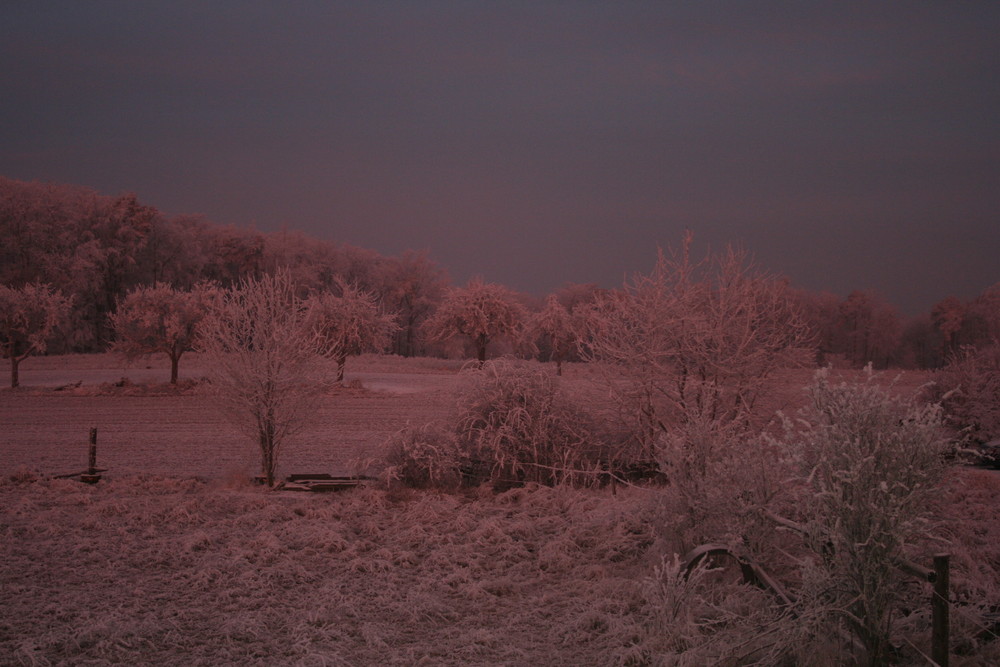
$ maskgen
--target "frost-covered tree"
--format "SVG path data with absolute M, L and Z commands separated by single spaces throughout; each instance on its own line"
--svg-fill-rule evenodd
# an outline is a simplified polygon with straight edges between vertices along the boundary
M 71 300 L 47 285 L 33 283 L 17 289 L 0 284 L 0 346 L 4 358 L 10 359 L 10 376 L 12 389 L 19 386 L 19 364 L 30 355 L 45 352 L 48 344 L 64 327 L 71 308 Z
M 261 457 L 261 472 L 268 485 L 273 485 L 278 455 L 282 444 L 303 427 L 315 410 L 318 399 L 330 382 L 321 355 L 321 340 L 308 325 L 305 304 L 296 296 L 293 284 L 287 272 L 280 272 L 273 276 L 245 277 L 237 285 L 221 294 L 217 303 L 200 325 L 196 349 L 204 353 L 212 384 L 225 411 L 232 421 L 258 444 Z
M 862 367 L 870 363 L 877 368 L 885 368 L 894 360 L 902 335 L 902 326 L 899 314 L 893 306 L 875 292 L 855 290 L 851 292 L 839 307 L 838 327 L 840 338 L 840 349 L 856 367 Z
M 386 307 L 398 313 L 399 329 L 396 336 L 394 351 L 403 356 L 411 356 L 419 352 L 418 334 L 422 325 L 442 298 L 448 281 L 445 272 L 423 252 L 407 251 L 398 257 L 392 258 L 382 265 L 382 279 L 384 284 L 383 301 Z
M 444 341 L 457 337 L 466 337 L 475 345 L 477 359 L 481 363 L 486 360 L 487 346 L 494 338 L 505 337 L 518 343 L 527 318 L 527 312 L 509 289 L 497 284 L 484 282 L 480 279 L 473 279 L 463 288 L 451 288 L 436 312 L 425 324 L 425 331 L 431 340 Z
M 338 281 L 339 295 L 324 291 L 312 295 L 307 301 L 308 323 L 320 341 L 320 350 L 323 355 L 337 362 L 337 383 L 342 382 L 347 357 L 368 352 L 382 352 L 388 347 L 397 328 L 395 315 L 381 312 L 377 298 L 372 294 L 342 281 Z
M 810 343 L 810 334 L 784 282 L 756 269 L 744 253 L 730 250 L 699 263 L 689 260 L 690 236 L 686 238 L 682 253 L 668 257 L 661 252 L 653 272 L 635 276 L 623 288 L 600 296 L 588 316 L 588 334 L 581 346 L 586 359 L 597 362 L 609 373 L 609 387 L 636 438 L 646 447 L 655 447 L 655 443 L 682 426 L 704 433 L 747 423 L 769 377 L 793 352 Z
M 966 314 L 966 305 L 960 300 L 953 296 L 949 296 L 935 304 L 931 310 L 931 318 L 935 327 L 942 337 L 942 348 L 941 353 L 943 357 L 955 349 L 958 340 L 957 335 L 961 330 Z
M 941 402 L 948 422 L 973 444 L 981 444 L 1000 438 L 1000 345 L 996 344 L 979 348 L 966 346 L 950 356 L 945 366 L 936 373 L 930 393 Z
M 180 291 L 163 283 L 149 287 L 138 287 L 131 291 L 119 302 L 117 310 L 109 318 L 116 337 L 111 349 L 130 361 L 157 353 L 165 353 L 171 362 L 170 383 L 177 384 L 179 360 L 184 353 L 194 348 L 198 326 L 206 314 L 211 300 L 218 295 L 215 289 L 207 285 L 201 285 L 190 291 Z
M 986 289 L 969 304 L 966 320 L 963 324 L 965 342 L 976 347 L 982 347 L 1000 343 L 1000 282 Z
M 548 295 L 543 309 L 531 317 L 528 328 L 536 337 L 543 338 L 547 344 L 550 351 L 550 359 L 556 363 L 557 375 L 562 376 L 562 362 L 576 349 L 579 337 L 579 326 L 568 309 L 561 303 L 556 294 Z

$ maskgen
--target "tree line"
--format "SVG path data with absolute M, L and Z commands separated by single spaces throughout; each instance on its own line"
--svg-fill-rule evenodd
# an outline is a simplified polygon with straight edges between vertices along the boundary
M 376 348 L 404 356 L 430 354 L 473 355 L 481 361 L 490 353 L 515 352 L 557 362 L 579 359 L 580 315 L 614 291 L 591 284 L 568 284 L 542 300 L 476 279 L 462 287 L 451 285 L 446 271 L 422 252 L 409 251 L 394 257 L 285 229 L 271 233 L 215 223 L 196 215 L 168 216 L 130 194 L 106 196 L 80 186 L 19 181 L 0 177 L 0 314 L 4 319 L 1 345 L 12 363 L 30 353 L 103 351 L 114 347 L 134 355 L 142 346 L 122 335 L 135 328 L 136 309 L 165 309 L 166 290 L 187 294 L 187 305 L 171 305 L 175 325 L 180 312 L 204 305 L 205 286 L 227 289 L 242 280 L 286 271 L 301 295 L 331 294 L 344 308 L 361 301 L 395 323 L 388 335 L 378 337 Z M 961 349 L 983 347 L 1000 336 L 1000 283 L 967 303 L 951 296 L 934 305 L 928 313 L 907 319 L 875 291 L 852 291 L 845 299 L 832 294 L 786 289 L 817 353 L 817 362 L 856 366 L 938 368 Z M 182 349 L 161 349 L 169 355 L 175 368 Z M 19 303 L 34 304 L 36 313 L 19 312 Z M 118 311 L 127 305 L 133 321 Z

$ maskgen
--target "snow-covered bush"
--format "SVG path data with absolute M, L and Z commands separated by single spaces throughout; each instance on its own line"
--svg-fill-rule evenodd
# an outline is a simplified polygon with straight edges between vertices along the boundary
M 822 606 L 830 628 L 842 623 L 862 642 L 870 664 L 883 664 L 887 657 L 893 616 L 907 593 L 895 565 L 906 556 L 906 549 L 928 534 L 932 498 L 944 472 L 944 454 L 949 444 L 942 427 L 940 406 L 915 401 L 879 384 L 869 368 L 858 381 L 831 384 L 827 371 L 819 371 L 810 390 L 811 403 L 795 422 L 790 422 L 783 443 L 789 456 L 798 464 L 799 476 L 793 489 L 800 520 L 810 536 L 806 543 L 817 552 L 811 570 L 812 594 L 804 598 Z M 815 616 L 816 608 L 802 610 Z
M 788 471 L 787 462 L 773 445 L 757 434 L 749 434 L 736 427 L 722 428 L 716 423 L 687 422 L 662 435 L 655 441 L 656 465 L 667 483 L 660 489 L 661 502 L 669 519 L 664 524 L 679 549 L 687 550 L 707 542 L 740 544 L 755 553 L 770 553 L 774 546 L 769 525 L 760 515 L 759 508 L 772 506 L 783 494 Z
M 562 389 L 558 379 L 537 365 L 504 358 L 490 361 L 463 371 L 455 432 L 465 453 L 474 462 L 488 470 L 488 477 L 495 482 L 514 483 L 529 481 L 551 484 L 567 481 L 593 481 L 605 462 L 607 452 L 598 439 L 595 420 Z
M 432 422 L 421 427 L 405 429 L 394 435 L 387 444 L 386 459 L 389 467 L 384 471 L 388 482 L 397 481 L 412 488 L 456 488 L 461 482 L 461 471 L 463 460 L 454 433 L 444 424 Z
M 921 403 L 881 384 L 870 370 L 859 379 L 834 385 L 827 371 L 820 371 L 809 391 L 810 403 L 795 420 L 787 419 L 783 438 L 750 440 L 738 449 L 739 438 L 718 439 L 716 433 L 679 430 L 673 443 L 661 442 L 668 477 L 675 481 L 660 492 L 675 519 L 673 529 L 688 528 L 671 541 L 680 547 L 692 537 L 725 544 L 751 558 L 791 593 L 788 604 L 777 604 L 775 596 L 735 584 L 720 575 L 706 576 L 694 591 L 686 591 L 673 575 L 671 590 L 684 591 L 683 611 L 670 610 L 686 627 L 680 660 L 703 664 L 885 664 L 891 651 L 890 637 L 898 648 L 901 636 L 922 643 L 930 633 L 925 615 L 927 590 L 897 568 L 901 561 L 941 545 L 931 539 L 948 446 L 939 406 Z
M 940 400 L 948 423 L 958 429 L 975 444 L 1000 439 L 1000 345 L 996 344 L 981 349 L 965 348 L 952 357 L 948 364 L 935 375 L 931 396 Z
M 459 481 L 472 485 L 489 482 L 500 488 L 530 482 L 551 485 L 567 482 L 587 485 L 608 480 L 608 473 L 618 476 L 633 462 L 621 447 L 612 446 L 614 435 L 589 407 L 588 402 L 564 387 L 561 378 L 554 376 L 538 363 L 503 358 L 479 363 L 471 363 L 460 373 L 455 414 L 447 420 L 404 430 L 392 437 L 387 444 L 387 477 L 413 487 L 454 487 Z

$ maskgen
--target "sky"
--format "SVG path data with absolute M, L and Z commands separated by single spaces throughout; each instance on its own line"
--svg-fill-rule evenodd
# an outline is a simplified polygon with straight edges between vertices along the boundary
M 761 267 L 804 289 L 845 295 L 853 289 L 874 289 L 907 314 L 918 314 L 949 294 L 968 300 L 1000 280 L 1000 2 L 742 2 L 450 1 L 68 1 L 12 0 L 0 8 L 0 176 L 86 185 L 108 195 L 130 192 L 168 214 L 203 214 L 212 221 L 274 231 L 284 227 L 389 254 L 424 249 L 461 284 L 474 275 L 540 296 L 570 282 L 619 286 L 628 275 L 652 269 L 658 247 L 677 247 L 686 228 L 693 232 L 699 253 L 735 244 L 752 253 Z

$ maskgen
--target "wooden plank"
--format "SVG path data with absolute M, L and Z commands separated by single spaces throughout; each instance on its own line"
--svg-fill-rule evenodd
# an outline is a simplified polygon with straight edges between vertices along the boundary
M 335 476 L 324 473 L 317 474 L 293 474 L 288 476 L 281 486 L 283 490 L 320 492 L 336 491 L 358 486 L 372 478 L 362 476 Z
M 92 473 L 88 470 L 71 473 L 55 475 L 51 478 L 56 479 L 63 479 L 75 477 L 83 475 L 101 473 L 109 471 L 107 469 L 94 468 Z

